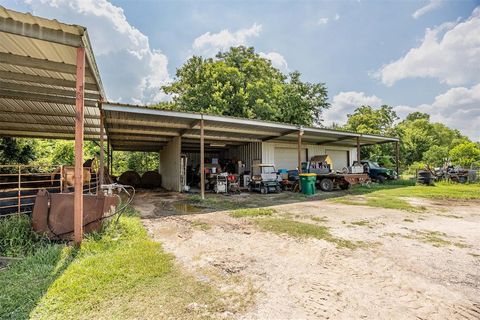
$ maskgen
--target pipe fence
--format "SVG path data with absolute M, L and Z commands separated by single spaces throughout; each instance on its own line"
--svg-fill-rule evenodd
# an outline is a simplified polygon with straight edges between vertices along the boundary
M 45 189 L 51 193 L 64 193 L 73 192 L 73 186 L 70 185 L 73 180 L 73 166 L 35 165 L 0 165 L 0 217 L 22 213 L 30 214 L 32 212 L 38 190 Z M 83 190 L 85 194 L 98 193 L 98 176 L 96 172 L 90 168 L 83 168 L 89 172 L 89 177 L 84 178 Z

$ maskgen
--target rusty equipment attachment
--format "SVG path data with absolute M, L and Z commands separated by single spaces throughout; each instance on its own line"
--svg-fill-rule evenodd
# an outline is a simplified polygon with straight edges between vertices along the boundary
M 66 240 L 71 240 L 73 236 L 74 216 L 74 193 L 52 194 L 45 190 L 40 190 L 36 197 L 32 215 L 32 225 L 34 230 L 38 233 L 46 235 L 49 239 Z M 135 192 L 133 187 L 114 184 L 115 185 L 101 185 L 101 191 L 98 195 L 84 194 L 84 213 L 83 218 L 84 232 L 88 233 L 101 230 L 103 220 L 118 214 L 118 217 L 133 200 Z M 119 194 L 123 192 L 128 195 L 128 200 L 122 202 Z M 126 190 L 129 188 L 134 191 L 130 193 Z

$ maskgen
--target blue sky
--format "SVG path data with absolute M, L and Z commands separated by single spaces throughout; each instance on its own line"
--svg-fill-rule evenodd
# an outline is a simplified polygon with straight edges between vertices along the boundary
M 326 83 L 333 108 L 325 114 L 326 124 L 345 121 L 346 114 L 361 104 L 394 106 L 401 117 L 412 111 L 424 111 L 432 114 L 432 119 L 459 129 L 474 139 L 480 140 L 480 7 L 480 0 L 365 1 L 185 1 L 29 0 L 0 0 L 0 4 L 13 9 L 86 26 L 90 33 L 108 98 L 126 102 L 149 103 L 168 98 L 159 92 L 158 87 L 172 80 L 176 69 L 193 54 L 210 55 L 231 45 L 252 45 L 284 72 L 299 70 L 306 81 Z

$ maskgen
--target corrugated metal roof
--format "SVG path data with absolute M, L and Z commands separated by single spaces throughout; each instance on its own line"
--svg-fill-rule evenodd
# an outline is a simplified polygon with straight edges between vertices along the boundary
M 302 143 L 356 147 L 358 137 L 361 145 L 366 145 L 398 141 L 398 138 L 387 137 L 372 135 L 365 135 L 349 132 L 312 127 L 300 127 L 295 125 L 272 122 L 202 114 L 152 109 L 147 107 L 136 106 L 107 103 L 103 103 L 102 108 L 105 118 L 106 131 L 112 146 L 116 150 L 157 151 L 165 145 L 175 136 L 180 136 L 189 143 L 197 143 L 200 138 L 200 121 L 203 117 L 205 140 L 207 144 L 214 143 L 223 144 L 227 146 L 255 142 L 270 141 L 295 143 L 298 138 L 298 132 L 303 130 Z
M 84 46 L 86 51 L 85 88 L 85 139 L 98 139 L 100 114 L 97 104 L 99 99 L 105 96 L 86 29 L 82 26 L 72 25 L 10 10 L 0 6 L 0 134 L 6 136 L 45 137 L 68 139 L 74 139 L 76 58 L 77 46 Z

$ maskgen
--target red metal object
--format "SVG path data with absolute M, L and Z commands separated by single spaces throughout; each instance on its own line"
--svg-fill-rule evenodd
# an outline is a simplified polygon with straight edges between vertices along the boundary
M 343 177 L 350 185 L 360 184 L 362 183 L 366 183 L 370 181 L 368 174 L 344 174 Z
M 76 72 L 76 106 L 75 129 L 75 165 L 74 190 L 75 190 L 73 203 L 74 211 L 74 237 L 75 243 L 80 244 L 83 238 L 83 159 L 84 122 L 84 95 L 85 73 L 85 48 L 81 47 L 77 47 Z

